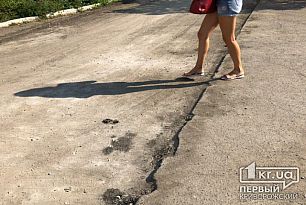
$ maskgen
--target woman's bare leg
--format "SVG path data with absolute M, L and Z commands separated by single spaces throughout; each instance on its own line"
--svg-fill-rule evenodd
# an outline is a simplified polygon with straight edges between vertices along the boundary
M 239 45 L 235 38 L 236 20 L 237 18 L 234 16 L 219 16 L 218 19 L 219 19 L 219 23 L 222 33 L 224 41 L 228 47 L 228 51 L 232 59 L 234 65 L 234 69 L 228 74 L 229 76 L 233 75 L 235 76 L 244 74 L 244 71 L 242 66 L 241 57 L 241 53 Z
M 199 45 L 198 46 L 198 56 L 196 64 L 194 68 L 188 72 L 183 74 L 186 76 L 189 76 L 194 74 L 203 72 L 203 64 L 207 55 L 209 47 L 209 37 L 214 29 L 217 27 L 218 23 L 218 19 L 217 12 L 213 12 L 215 13 L 208 14 L 206 15 L 198 32 Z

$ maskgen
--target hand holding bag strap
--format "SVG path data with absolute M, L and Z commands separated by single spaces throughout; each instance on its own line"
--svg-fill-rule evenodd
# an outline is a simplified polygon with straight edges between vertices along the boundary
M 193 0 L 190 7 L 190 12 L 196 14 L 206 14 L 215 12 L 217 9 L 216 4 L 216 0 Z

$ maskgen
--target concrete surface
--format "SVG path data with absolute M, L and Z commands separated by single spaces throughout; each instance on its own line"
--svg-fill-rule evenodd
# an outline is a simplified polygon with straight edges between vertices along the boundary
M 306 184 L 305 180 L 306 170 L 306 69 L 306 41 L 306 26 L 305 22 L 306 14 L 306 1 L 262 1 L 251 16 L 242 30 L 239 39 L 243 53 L 243 60 L 246 71 L 246 79 L 228 82 L 221 81 L 213 82 L 197 105 L 194 112 L 195 116 L 183 129 L 179 136 L 180 141 L 178 150 L 175 156 L 166 159 L 156 174 L 157 190 L 150 195 L 142 197 L 138 204 L 145 205 L 212 205 L 261 204 L 265 205 L 296 204 L 306 204 Z M 239 185 L 239 168 L 247 166 L 253 162 L 262 167 L 275 166 L 296 166 L 300 168 L 300 182 L 287 188 L 283 193 L 299 193 L 297 200 L 240 200 Z M 230 58 L 227 56 L 216 76 L 217 77 L 231 69 Z
M 204 16 L 193 15 L 186 12 L 190 3 L 189 0 L 179 1 L 162 0 L 146 4 L 114 5 L 69 17 L 60 18 L 0 29 L 0 82 L 0 186 L 1 204 L 47 205 L 52 204 L 134 204 L 139 197 L 156 189 L 152 173 L 158 161 L 175 149 L 172 139 L 185 122 L 186 117 L 207 85 L 204 81 L 210 77 L 200 78 L 194 81 L 176 78 L 193 66 L 196 59 L 197 31 Z M 207 70 L 213 72 L 223 57 L 225 49 L 218 29 L 212 39 L 212 51 L 207 64 Z M 255 4 L 250 2 L 239 19 L 239 28 L 243 23 Z M 119 120 L 117 124 L 103 124 L 104 119 Z
M 306 1 L 262 1 L 239 34 L 247 77 L 239 81 L 225 82 L 213 81 L 198 103 L 198 99 L 207 87 L 211 75 L 191 81 L 175 78 L 191 67 L 195 61 L 196 33 L 203 17 L 185 13 L 190 1 L 158 1 L 147 4 L 116 5 L 71 17 L 49 20 L 0 30 L 1 75 L 0 94 L 0 186 L 1 204 L 133 204 L 141 197 L 137 204 L 163 205 L 186 204 L 305 204 L 305 130 L 306 117 L 305 100 L 305 32 Z M 239 201 L 239 168 L 254 161 L 260 166 L 299 166 L 301 174 L 300 182 L 289 187 L 286 192 L 299 194 L 298 200 Z M 223 58 L 225 50 L 218 29 L 212 39 L 212 47 L 207 66 L 212 73 Z M 255 4 L 250 3 L 239 18 L 239 30 Z M 216 78 L 232 68 L 228 55 L 221 66 Z M 159 168 L 155 163 L 177 148 L 176 156 L 165 159 Z M 194 117 L 185 125 L 189 112 L 195 104 Z M 115 124 L 106 124 L 101 121 L 108 118 L 120 120 Z M 172 141 L 179 131 L 178 142 Z M 159 169 L 152 173 L 154 167 Z

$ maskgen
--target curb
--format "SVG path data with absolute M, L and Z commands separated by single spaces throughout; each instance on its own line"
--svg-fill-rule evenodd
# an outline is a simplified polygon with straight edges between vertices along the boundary
M 46 18 L 53 18 L 53 17 L 69 15 L 76 14 L 76 13 L 94 9 L 102 5 L 101 3 L 97 3 L 97 4 L 88 5 L 86 6 L 80 7 L 76 9 L 68 9 L 62 10 L 55 12 L 50 13 L 45 15 Z M 0 23 L 0 28 L 3 28 L 18 24 L 27 23 L 39 20 L 41 18 L 37 16 L 32 16 L 34 17 L 27 17 L 23 18 L 15 19 Z M 109 0 L 108 3 L 111 3 L 112 1 L 113 0 Z
M 0 23 L 0 28 L 6 27 L 10 27 L 8 26 L 12 25 L 26 23 L 38 20 L 40 18 L 37 16 L 33 16 L 35 17 L 30 17 L 22 18 L 11 20 L 4 22 Z

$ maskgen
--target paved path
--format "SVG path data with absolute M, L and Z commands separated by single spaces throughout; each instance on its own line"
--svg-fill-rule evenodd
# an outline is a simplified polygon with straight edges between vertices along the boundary
M 158 188 L 155 192 L 148 196 L 142 198 L 139 204 L 146 205 L 210 205 L 263 204 L 267 205 L 294 204 L 306 204 L 306 183 L 305 179 L 306 173 L 306 57 L 305 49 L 306 45 L 306 1 L 278 1 L 262 1 L 248 20 L 239 37 L 243 53 L 243 59 L 247 74 L 245 79 L 231 82 L 214 82 L 207 90 L 194 111 L 195 117 L 187 124 L 179 135 L 180 143 L 179 148 L 175 156 L 165 160 L 156 175 Z M 240 200 L 239 185 L 239 168 L 247 166 L 255 161 L 258 166 L 299 166 L 301 178 L 300 182 L 287 188 L 283 193 L 299 193 L 298 199 L 256 201 Z M 228 55 L 220 69 L 220 73 L 216 77 L 226 72 L 231 66 Z
M 48 20 L 0 30 L 0 131 L 0 186 L 1 204 L 45 204 L 110 204 L 113 198 L 117 199 L 116 194 L 123 192 L 137 199 L 142 195 L 151 192 L 154 187 L 154 179 L 146 183 L 145 179 L 153 169 L 156 161 L 171 151 L 173 146 L 172 137 L 185 122 L 185 118 L 206 86 L 204 77 L 195 81 L 177 80 L 176 78 L 193 66 L 195 61 L 197 40 L 196 33 L 204 16 L 193 15 L 186 12 L 191 1 L 171 1 L 163 0 L 144 5 L 133 4 L 129 5 L 119 4 L 70 17 Z M 223 58 L 225 49 L 221 39 L 219 29 L 212 38 L 212 51 L 208 61 L 208 67 L 212 72 Z M 105 124 L 101 121 L 107 118 L 120 120 L 118 124 Z M 240 25 L 246 20 L 249 9 L 239 17 Z
M 152 158 L 167 153 L 169 141 L 184 123 L 184 119 L 206 85 L 203 79 L 188 81 L 174 80 L 178 75 L 191 67 L 195 59 L 196 31 L 201 21 L 199 17 L 185 13 L 189 2 L 162 1 L 142 6 L 134 5 L 113 7 L 62 19 L 7 29 L 0 30 L 1 41 L 0 128 L 0 151 L 1 161 L 0 184 L 1 204 L 105 204 L 105 193 L 113 188 L 139 197 L 152 189 L 144 180 L 152 169 Z M 262 1 L 241 32 L 239 39 L 242 47 L 247 76 L 244 80 L 229 82 L 212 82 L 194 111 L 195 116 L 183 129 L 179 136 L 179 146 L 176 156 L 164 160 L 155 177 L 157 181 L 157 191 L 141 198 L 138 204 L 166 205 L 181 204 L 304 204 L 306 163 L 305 158 L 305 126 L 306 122 L 305 97 L 305 29 L 305 1 Z M 286 189 L 285 193 L 300 193 L 297 200 L 239 201 L 238 169 L 255 161 L 258 166 L 299 166 L 302 180 Z M 224 48 L 218 30 L 212 40 L 213 47 L 208 64 L 212 72 L 223 56 Z M 218 76 L 230 69 L 231 65 L 228 56 L 221 66 Z M 120 124 L 106 125 L 100 121 L 106 118 L 118 119 Z M 246 17 L 246 14 L 240 16 L 240 25 Z

